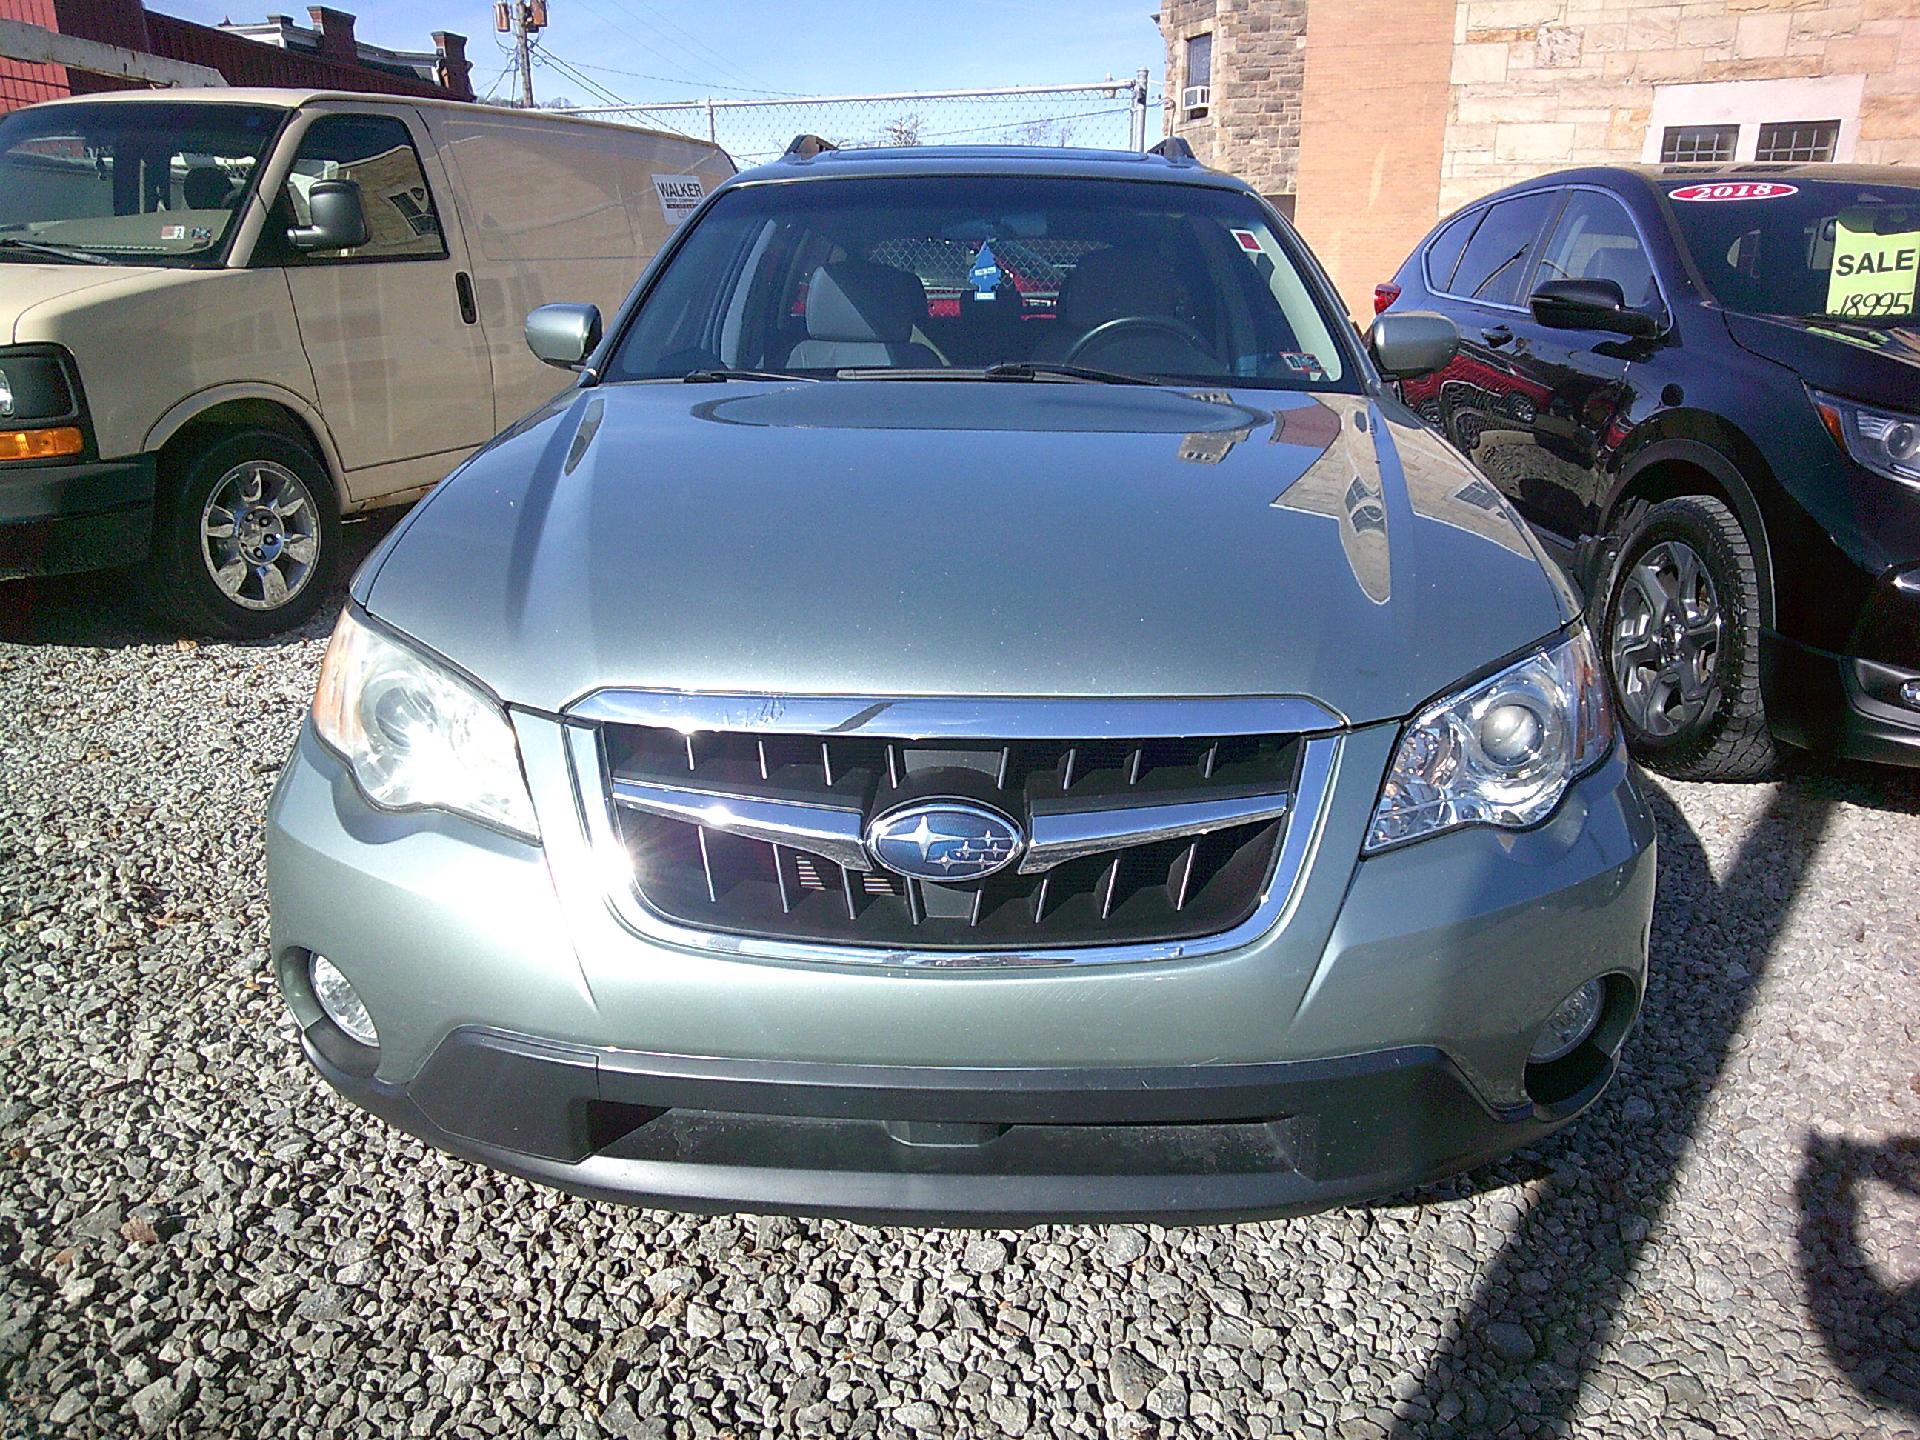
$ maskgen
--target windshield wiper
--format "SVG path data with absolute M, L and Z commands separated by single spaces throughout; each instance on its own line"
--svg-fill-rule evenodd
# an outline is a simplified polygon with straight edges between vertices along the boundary
M 683 383 L 716 383 L 737 380 L 803 381 L 815 382 L 821 377 L 790 372 L 717 367 L 692 370 L 677 378 Z
M 916 368 L 892 367 L 845 368 L 836 372 L 840 379 L 853 380 L 954 381 L 1034 381 L 1063 380 L 1091 383 L 1155 386 L 1161 382 L 1139 376 L 1070 364 L 1022 361 L 997 363 L 986 367 Z
M 988 367 L 982 372 L 983 378 L 991 380 L 1019 380 L 1064 379 L 1091 383 L 1153 386 L 1158 383 L 1150 378 L 1092 367 L 1064 363 L 1023 361 L 1019 362 L 1002 362 Z
M 100 265 L 114 265 L 120 263 L 116 259 L 93 252 L 42 242 L 26 240 L 11 236 L 0 236 L 0 249 L 10 249 L 44 255 L 73 262 Z

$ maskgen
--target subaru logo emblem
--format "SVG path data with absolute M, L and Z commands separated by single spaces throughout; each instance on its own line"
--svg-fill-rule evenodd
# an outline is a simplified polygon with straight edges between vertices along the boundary
M 895 873 L 917 880 L 950 883 L 978 880 L 997 872 L 1015 861 L 1026 840 L 1017 822 L 996 810 L 958 800 L 933 800 L 906 804 L 883 813 L 869 824 L 866 834 L 867 849 L 877 863 Z

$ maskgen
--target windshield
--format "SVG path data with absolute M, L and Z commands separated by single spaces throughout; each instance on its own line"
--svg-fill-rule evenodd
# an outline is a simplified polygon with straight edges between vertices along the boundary
M 208 265 L 217 263 L 255 171 L 285 114 L 269 107 L 157 102 L 66 104 L 17 110 L 0 117 L 0 263 L 58 262 L 60 250 L 144 265 Z
M 1291 249 L 1250 195 L 1200 186 L 1070 178 L 914 176 L 750 185 L 719 197 L 667 264 L 608 368 L 609 379 L 667 378 L 718 370 L 794 373 L 829 379 L 852 372 L 902 378 L 963 378 L 993 367 L 1059 367 L 1107 378 L 1309 389 L 1340 388 L 1348 365 Z
M 1745 313 L 1839 318 L 1910 319 L 1915 315 L 1916 278 L 1920 276 L 1920 189 L 1895 185 L 1796 179 L 1791 182 L 1724 181 L 1667 184 L 1666 193 L 1675 226 L 1714 297 L 1727 308 Z

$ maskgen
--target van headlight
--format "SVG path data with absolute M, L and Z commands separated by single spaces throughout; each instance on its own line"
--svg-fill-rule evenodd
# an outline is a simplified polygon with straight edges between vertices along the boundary
M 433 808 L 457 813 L 535 841 L 539 835 L 511 724 L 499 704 L 470 683 L 345 611 L 341 615 L 323 662 L 313 707 L 315 731 L 348 765 L 363 792 L 375 805 L 394 810 Z
M 1470 824 L 1522 829 L 1544 820 L 1558 805 L 1572 781 L 1600 762 L 1612 746 L 1613 726 L 1604 673 L 1591 638 L 1581 629 L 1563 642 L 1543 650 L 1466 689 L 1428 705 L 1407 724 L 1399 740 L 1364 846 L 1368 853 Z

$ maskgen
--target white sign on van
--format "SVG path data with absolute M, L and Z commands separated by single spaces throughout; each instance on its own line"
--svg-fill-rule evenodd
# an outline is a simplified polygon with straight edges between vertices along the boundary
M 696 175 L 663 176 L 655 174 L 652 178 L 664 217 L 670 225 L 676 226 L 693 213 L 705 196 L 703 181 Z

